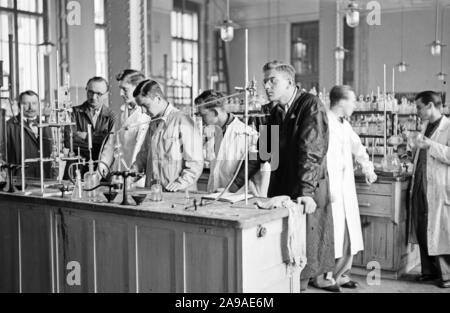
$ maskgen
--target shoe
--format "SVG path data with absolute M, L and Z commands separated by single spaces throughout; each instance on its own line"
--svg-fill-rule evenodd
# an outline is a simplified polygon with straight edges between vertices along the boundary
M 442 280 L 441 282 L 440 280 L 439 287 L 442 288 L 450 288 L 450 280 L 445 280 L 447 281 Z
M 422 275 L 417 278 L 416 280 L 419 282 L 426 282 L 436 280 L 438 277 L 434 275 L 433 275 L 425 274 L 427 275 Z
M 359 286 L 359 284 L 353 281 L 350 281 L 346 283 L 341 285 L 340 287 L 350 289 L 357 289 Z
M 342 290 L 339 285 L 336 284 L 331 286 L 320 288 L 322 289 L 330 292 L 341 293 L 342 291 Z

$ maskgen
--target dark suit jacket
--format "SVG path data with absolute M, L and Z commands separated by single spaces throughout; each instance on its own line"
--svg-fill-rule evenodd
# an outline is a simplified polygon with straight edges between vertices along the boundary
M 7 147 L 8 163 L 20 165 L 22 153 L 21 148 L 21 129 L 20 116 L 18 116 L 10 119 L 7 123 Z M 25 148 L 25 159 L 40 158 L 40 148 L 39 137 L 35 135 L 29 126 L 25 123 L 24 132 L 25 136 L 24 140 Z M 43 128 L 43 154 L 44 158 L 50 157 L 52 148 L 52 133 L 50 128 Z M 28 163 L 25 172 L 26 178 L 40 178 L 40 163 Z M 51 178 L 51 163 L 44 163 L 44 178 Z M 15 174 L 19 175 L 20 171 Z
M 97 120 L 95 127 L 93 127 L 92 138 L 92 154 L 93 160 L 98 160 L 101 148 L 104 141 L 113 129 L 116 120 L 116 116 L 110 108 L 104 105 Z M 74 151 L 77 155 L 78 147 L 80 150 L 81 156 L 89 161 L 88 139 L 82 140 L 75 135 L 75 132 L 88 132 L 88 125 L 94 125 L 89 114 L 89 105 L 86 101 L 81 106 L 73 108 L 72 119 L 76 124 L 73 128 L 74 137 Z M 65 130 L 64 143 L 66 148 L 70 148 L 70 129 L 68 126 Z
M 308 263 L 302 274 L 302 279 L 313 277 L 333 270 L 335 262 L 332 212 L 329 193 L 329 182 L 326 167 L 326 157 L 328 150 L 329 135 L 328 120 L 325 107 L 318 98 L 310 94 L 298 91 L 294 101 L 287 113 L 278 105 L 269 105 L 270 115 L 267 119 L 267 125 L 270 133 L 271 126 L 278 126 L 280 134 L 274 143 L 269 141 L 269 146 L 279 147 L 279 163 L 277 168 L 272 168 L 271 182 L 269 188 L 269 198 L 285 195 L 289 196 L 294 200 L 303 196 L 308 196 L 314 199 L 318 207 L 316 212 L 307 218 L 307 253 Z M 245 172 L 242 168 L 230 191 L 234 192 L 240 189 L 245 182 Z M 258 172 L 261 164 L 256 161 L 249 163 L 249 172 L 251 176 Z M 272 154 L 277 152 L 271 150 Z M 261 155 L 258 161 L 261 162 Z M 272 166 L 274 165 L 272 156 Z

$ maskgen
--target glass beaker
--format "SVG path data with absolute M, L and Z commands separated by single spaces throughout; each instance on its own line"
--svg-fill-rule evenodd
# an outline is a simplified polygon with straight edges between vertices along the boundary
M 160 181 L 158 180 L 156 180 L 154 184 L 151 187 L 151 200 L 155 202 L 161 202 L 163 199 L 162 195 L 163 191 L 163 189 Z

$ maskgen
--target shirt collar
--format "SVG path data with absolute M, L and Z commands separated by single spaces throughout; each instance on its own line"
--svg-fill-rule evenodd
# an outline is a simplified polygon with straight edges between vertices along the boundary
M 344 123 L 345 119 L 346 118 L 337 115 L 337 114 L 330 110 L 330 112 L 329 110 L 331 116 L 334 117 L 335 120 L 342 124 Z
M 290 99 L 286 105 L 287 110 L 285 111 L 289 111 L 289 110 L 291 107 L 295 99 L 298 92 L 298 88 L 295 88 L 294 92 Z
M 158 117 L 165 122 L 167 121 L 167 119 L 171 113 L 175 111 L 176 110 L 174 106 L 170 103 L 168 103 L 167 107 L 164 112 L 162 116 Z
M 235 118 L 233 114 L 232 113 L 228 113 L 228 115 L 227 120 L 225 124 L 222 128 L 223 135 L 224 133 L 225 135 L 225 133 L 227 129 L 231 124 L 233 122 Z

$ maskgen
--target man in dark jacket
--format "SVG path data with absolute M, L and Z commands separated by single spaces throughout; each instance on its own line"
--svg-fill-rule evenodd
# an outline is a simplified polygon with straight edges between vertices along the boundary
M 40 142 L 38 124 L 39 96 L 33 91 L 25 91 L 18 96 L 19 107 L 23 106 L 25 159 L 40 159 Z M 7 147 L 8 163 L 13 164 L 20 165 L 22 158 L 21 133 L 21 116 L 19 115 L 11 118 L 7 123 Z M 48 128 L 43 128 L 42 134 L 43 138 L 43 156 L 48 158 L 51 154 L 52 144 L 52 131 Z M 40 162 L 28 163 L 25 173 L 25 178 L 40 178 Z M 44 163 L 44 178 L 51 178 L 51 163 Z M 19 170 L 16 174 L 21 174 Z
M 269 190 L 269 198 L 287 195 L 303 204 L 308 215 L 307 222 L 307 253 L 308 263 L 302 273 L 302 289 L 305 290 L 310 279 L 333 270 L 334 266 L 334 246 L 332 214 L 329 193 L 329 184 L 326 167 L 326 159 L 329 138 L 328 121 L 325 107 L 318 98 L 299 90 L 295 83 L 295 70 L 289 65 L 275 61 L 264 65 L 264 84 L 266 93 L 271 103 L 270 115 L 267 120 L 268 130 L 272 132 L 279 126 L 279 137 L 276 142 L 270 142 L 270 138 L 276 139 L 269 135 L 268 151 L 271 155 L 272 174 Z M 242 170 L 229 191 L 235 192 L 242 187 L 245 181 L 245 172 Z M 249 167 L 249 174 L 251 178 L 260 167 L 261 157 L 261 152 L 259 160 L 250 162 Z M 279 147 L 278 154 L 273 150 Z
M 90 159 L 89 151 L 88 130 L 88 126 L 92 124 L 92 157 L 94 161 L 98 160 L 101 148 L 109 133 L 113 131 L 114 124 L 116 120 L 116 116 L 110 108 L 106 105 L 108 97 L 109 85 L 107 81 L 101 77 L 93 77 L 88 81 L 86 89 L 87 95 L 87 101 L 80 106 L 74 108 L 72 115 L 72 120 L 76 125 L 72 128 L 73 134 L 74 150 L 75 154 L 80 149 L 81 156 L 87 160 Z M 70 148 L 70 127 L 65 128 L 65 147 Z M 85 167 L 82 174 L 87 171 L 87 167 Z

